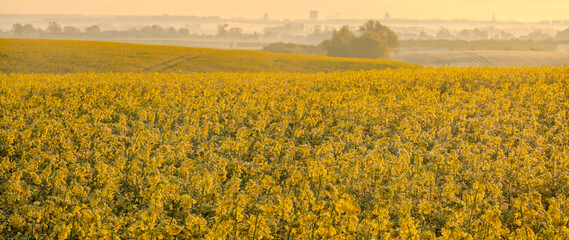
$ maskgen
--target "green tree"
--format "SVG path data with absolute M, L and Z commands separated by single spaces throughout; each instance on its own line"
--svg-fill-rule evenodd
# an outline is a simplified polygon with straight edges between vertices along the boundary
M 19 23 L 13 25 L 12 30 L 13 34 L 17 37 L 23 37 L 27 38 L 32 37 L 36 37 L 40 32 L 40 30 L 35 29 L 31 24 L 27 24 L 23 25 Z
M 144 36 L 149 37 L 160 37 L 164 35 L 165 34 L 165 30 L 160 26 L 156 25 L 151 25 L 153 26 L 146 26 L 140 29 L 140 33 Z
M 336 31 L 336 30 L 333 31 L 333 35 L 331 40 L 327 44 L 326 42 L 327 48 L 327 55 L 335 57 L 353 57 L 351 49 L 352 42 L 356 37 L 350 30 L 348 26 L 343 26 L 340 30 Z
M 81 31 L 77 28 L 73 26 L 65 26 L 63 29 L 63 33 L 66 35 L 77 35 L 81 34 Z
M 227 33 L 228 36 L 231 37 L 237 38 L 242 36 L 243 34 L 243 29 L 241 28 L 235 27 L 233 27 L 229 29 Z
M 99 27 L 100 26 L 94 25 L 85 29 L 85 33 L 92 36 L 97 35 L 101 33 L 101 31 Z
M 190 33 L 188 29 L 184 28 L 180 28 L 178 31 L 178 35 L 183 37 L 191 35 L 190 34 Z
M 46 30 L 47 34 L 54 35 L 59 35 L 63 33 L 63 30 L 60 25 L 56 22 L 49 22 Z
M 227 24 L 221 24 L 217 26 L 218 31 L 217 36 L 219 37 L 223 37 L 227 35 L 228 33 L 227 27 L 230 25 Z
M 370 32 L 366 32 L 359 37 L 352 40 L 350 45 L 351 53 L 353 57 L 366 58 L 376 59 L 377 58 L 388 58 L 390 52 L 388 43 L 383 39 L 376 33 Z
M 367 33 L 373 33 L 378 34 L 381 39 L 385 40 L 388 46 L 391 51 L 396 51 L 399 47 L 400 46 L 400 42 L 396 34 L 392 30 L 385 26 L 380 23 L 380 22 L 372 20 L 369 20 L 369 21 L 360 27 L 360 32 L 364 35 Z

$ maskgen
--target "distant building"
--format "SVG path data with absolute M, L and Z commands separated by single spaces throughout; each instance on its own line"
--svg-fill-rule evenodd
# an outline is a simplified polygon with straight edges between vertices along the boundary
M 496 22 L 496 19 L 495 14 L 493 11 L 492 21 L 495 22 Z
M 314 10 L 310 11 L 310 18 L 308 18 L 312 21 L 318 21 L 318 11 Z
M 390 15 L 387 11 L 384 16 L 384 20 L 387 21 L 391 20 L 390 19 Z
M 265 20 L 269 20 L 269 14 L 267 13 L 265 13 L 263 19 Z

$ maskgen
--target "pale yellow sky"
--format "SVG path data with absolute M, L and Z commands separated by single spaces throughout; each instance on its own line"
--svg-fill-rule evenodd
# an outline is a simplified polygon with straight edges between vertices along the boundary
M 288 18 L 293 19 L 307 18 L 310 10 L 318 10 L 320 14 L 320 19 L 338 14 L 342 18 L 374 19 L 383 18 L 384 12 L 389 12 L 393 18 L 431 19 L 461 19 L 490 20 L 494 11 L 498 20 L 536 21 L 543 20 L 569 20 L 569 0 L 433 0 L 427 1 L 411 0 L 318 0 L 200 0 L 67 0 L 0 0 L 0 14 L 85 14 L 108 15 L 159 15 L 163 14 L 232 17 L 261 18 L 267 12 L 271 18 L 278 19 Z

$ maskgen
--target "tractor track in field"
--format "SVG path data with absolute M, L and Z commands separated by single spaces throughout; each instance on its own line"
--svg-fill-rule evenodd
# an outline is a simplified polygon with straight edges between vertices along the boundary
M 485 58 L 478 55 L 478 54 L 471 52 L 465 52 L 465 53 L 478 61 L 485 66 L 491 67 L 496 65 L 494 65 L 494 64 Z
M 152 69 L 156 69 L 156 72 L 161 72 L 172 68 L 186 61 L 200 57 L 202 55 L 185 54 L 180 56 L 172 58 L 167 60 L 144 68 L 139 71 L 140 73 L 145 72 L 147 72 Z
M 437 58 L 436 61 L 439 61 L 437 62 L 441 63 L 442 66 L 451 66 L 451 63 L 446 60 L 442 58 Z

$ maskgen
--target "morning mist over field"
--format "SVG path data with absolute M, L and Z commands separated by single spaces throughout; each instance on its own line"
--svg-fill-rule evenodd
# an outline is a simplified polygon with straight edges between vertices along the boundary
M 421 1 L 417 0 L 396 1 L 392 0 L 320 1 L 266 1 L 256 0 L 234 1 L 184 1 L 166 0 L 159 3 L 152 1 L 79 1 L 59 0 L 49 1 L 17 0 L 0 0 L 0 37 L 11 38 L 42 38 L 88 40 L 225 49 L 260 50 L 272 52 L 344 57 L 392 59 L 431 66 L 538 66 L 542 64 L 563 65 L 569 62 L 569 16 L 565 14 L 569 6 L 569 2 L 557 0 L 534 1 L 446 0 Z M 381 36 L 383 40 L 368 38 L 361 29 L 369 20 L 376 21 L 379 25 L 366 29 L 380 33 L 383 26 L 394 34 Z M 386 40 L 385 44 L 378 44 L 374 51 L 364 44 Z M 327 41 L 337 43 L 340 38 L 346 46 L 330 46 Z
M 334 0 L 243 0 L 239 1 L 217 0 L 203 1 L 165 0 L 158 2 L 150 0 L 85 0 L 81 1 L 65 0 L 0 0 L 0 14 L 77 14 L 100 15 L 159 15 L 163 14 L 180 15 L 217 16 L 228 18 L 238 17 L 251 18 L 260 18 L 265 12 L 274 18 L 283 18 L 296 19 L 306 17 L 306 12 L 313 10 L 319 10 L 322 16 L 338 16 L 342 18 L 371 19 L 382 17 L 386 11 L 399 18 L 420 19 L 455 19 L 488 20 L 494 12 L 501 20 L 510 20 L 527 22 L 568 18 L 567 13 L 569 2 L 562 0 L 544 0 L 540 1 L 524 0 L 503 0 L 499 1 L 485 0 L 433 0 L 429 1 L 417 0 L 356 0 L 352 1 Z

